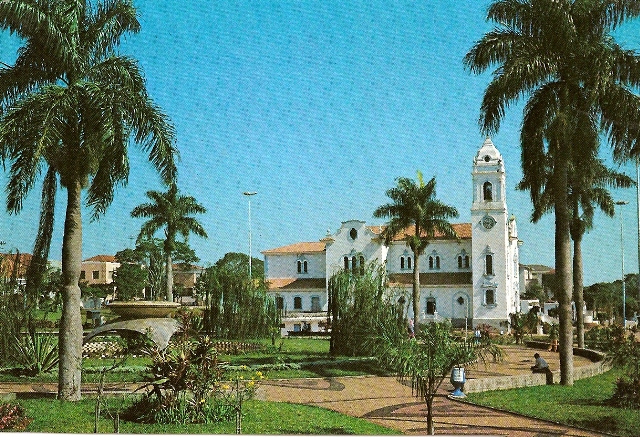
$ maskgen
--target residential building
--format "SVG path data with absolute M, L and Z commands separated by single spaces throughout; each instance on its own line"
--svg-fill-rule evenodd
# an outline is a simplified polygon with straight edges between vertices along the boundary
M 515 217 L 508 215 L 506 196 L 506 176 L 502 156 L 488 137 L 477 152 L 472 164 L 471 222 L 452 224 L 459 238 L 453 239 L 436 234 L 419 260 L 421 313 L 416 318 L 421 322 L 448 318 L 457 326 L 473 326 L 487 324 L 497 328 L 509 318 L 509 314 L 520 310 L 519 244 Z M 265 278 L 278 305 L 285 313 L 283 331 L 295 331 L 305 329 L 320 330 L 326 317 L 328 278 L 341 269 L 356 271 L 366 263 L 377 262 L 385 265 L 390 285 L 405 290 L 404 294 L 411 296 L 414 260 L 405 238 L 411 229 L 399 235 L 388 245 L 380 238 L 384 225 L 369 225 L 359 220 L 350 220 L 342 223 L 336 232 L 314 242 L 297 243 L 263 251 L 265 262 Z
M 83 261 L 81 267 L 81 272 L 80 281 L 85 282 L 90 286 L 106 286 L 113 283 L 114 273 L 120 265 L 120 264 L 113 255 L 97 255 Z

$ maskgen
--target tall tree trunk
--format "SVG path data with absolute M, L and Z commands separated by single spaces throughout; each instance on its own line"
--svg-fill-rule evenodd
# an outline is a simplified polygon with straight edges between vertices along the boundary
M 584 338 L 584 316 L 583 309 L 584 305 L 583 282 L 583 264 L 581 246 L 582 235 L 578 235 L 574 240 L 573 269 L 574 300 L 576 308 L 577 341 L 578 347 L 583 348 L 585 347 Z
M 570 154 L 568 142 L 564 142 L 564 144 L 556 145 L 556 157 L 554 165 L 555 225 L 555 250 L 556 298 L 559 302 L 559 345 L 561 385 L 573 385 L 573 334 L 571 301 L 572 293 L 570 220 L 569 214 L 567 189 L 568 175 L 568 158 Z
M 67 186 L 67 203 L 62 252 L 62 278 L 63 282 L 62 299 L 62 317 L 60 321 L 59 340 L 59 362 L 58 395 L 59 399 L 67 401 L 79 401 L 81 396 L 82 337 L 83 333 L 81 315 L 81 292 L 78 284 L 80 277 L 82 257 L 81 185 L 78 180 Z
M 414 323 L 414 334 L 417 336 L 419 332 L 420 300 L 420 287 L 419 264 L 419 254 L 416 249 L 414 252 L 413 282 L 412 295 L 412 299 Z
M 166 253 L 166 298 L 168 302 L 173 302 L 173 282 L 172 259 L 171 252 L 169 249 Z

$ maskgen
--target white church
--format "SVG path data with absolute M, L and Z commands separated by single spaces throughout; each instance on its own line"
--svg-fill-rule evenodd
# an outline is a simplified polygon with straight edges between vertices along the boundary
M 472 172 L 473 190 L 471 208 L 471 222 L 452 224 L 459 239 L 437 237 L 431 241 L 420 258 L 420 313 L 416 319 L 421 323 L 436 320 L 449 319 L 455 326 L 470 327 L 486 324 L 499 328 L 501 323 L 508 320 L 510 314 L 520 310 L 519 245 L 515 217 L 509 217 L 506 200 L 505 167 L 500 153 L 488 137 L 478 151 L 473 161 Z M 376 261 L 385 265 L 390 287 L 405 287 L 408 298 L 407 307 L 411 311 L 410 300 L 413 276 L 413 254 L 401 234 L 388 247 L 380 237 L 384 226 L 371 226 L 360 220 L 344 221 L 336 232 L 314 242 L 301 242 L 263 251 L 266 280 L 278 306 L 284 313 L 282 333 L 305 330 L 322 331 L 326 324 L 328 296 L 327 288 L 329 278 L 340 269 L 353 270 L 364 264 Z

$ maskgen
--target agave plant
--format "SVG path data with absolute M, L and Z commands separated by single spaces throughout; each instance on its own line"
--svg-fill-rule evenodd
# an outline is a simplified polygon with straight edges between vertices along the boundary
M 44 372 L 49 372 L 57 366 L 59 361 L 58 346 L 56 336 L 43 333 L 38 333 L 31 329 L 28 334 L 19 338 L 14 336 L 15 359 L 27 375 L 34 376 Z

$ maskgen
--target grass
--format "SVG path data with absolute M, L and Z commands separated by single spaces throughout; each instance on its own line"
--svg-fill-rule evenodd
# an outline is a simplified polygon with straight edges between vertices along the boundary
M 557 385 L 543 386 L 469 394 L 467 400 L 473 403 L 515 412 L 525 415 L 570 425 L 622 436 L 640 436 L 640 411 L 617 408 L 611 405 L 608 401 L 611 397 L 615 387 L 615 381 L 620 375 L 617 371 L 613 370 L 600 375 L 577 381 L 570 387 Z
M 398 432 L 369 422 L 365 420 L 351 417 L 317 407 L 252 400 L 245 403 L 243 411 L 242 432 L 246 434 L 347 434 L 370 435 L 398 434 Z M 49 399 L 25 399 L 18 402 L 26 408 L 27 416 L 35 419 L 25 431 L 30 432 L 55 433 L 92 433 L 94 428 L 94 417 L 95 399 L 87 398 L 75 403 L 63 403 Z M 120 421 L 120 433 L 139 434 L 235 434 L 235 422 L 210 424 L 168 425 L 154 424 L 139 424 L 131 422 Z M 114 433 L 113 422 L 109 415 L 103 414 L 99 422 L 98 429 L 99 433 Z M 121 398 L 110 398 L 108 403 L 111 414 L 122 408 L 130 401 Z

